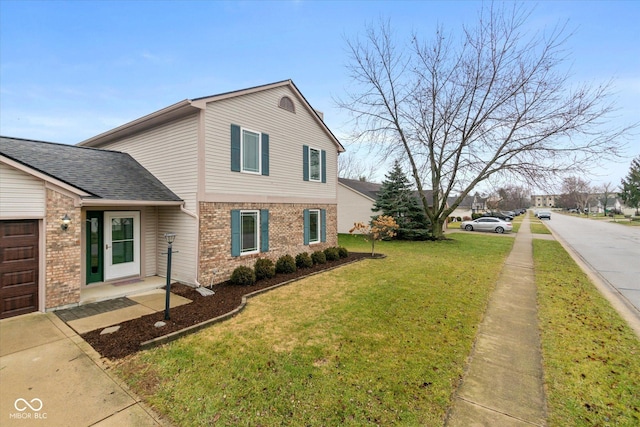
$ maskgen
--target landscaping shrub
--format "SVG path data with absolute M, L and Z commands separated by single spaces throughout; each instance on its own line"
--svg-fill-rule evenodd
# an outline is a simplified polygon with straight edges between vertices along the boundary
M 312 253 L 311 258 L 314 264 L 325 264 L 326 262 L 326 257 L 323 251 L 316 251 Z
M 296 267 L 299 269 L 307 268 L 311 268 L 313 266 L 313 262 L 310 256 L 307 252 L 302 252 L 302 253 L 297 254 L 295 259 L 296 263 Z
M 325 255 L 326 261 L 335 261 L 339 259 L 340 258 L 337 247 L 329 247 L 331 248 L 327 248 L 323 251 Z
M 349 255 L 348 250 L 344 247 L 338 247 L 338 251 L 340 259 L 341 258 L 347 258 Z
M 254 271 L 252 268 L 245 266 L 240 266 L 233 270 L 230 280 L 231 283 L 235 285 L 248 286 L 254 284 L 256 280 L 256 276 Z
M 463 221 L 470 221 L 471 219 L 472 218 L 468 216 L 464 216 L 463 219 Z
M 277 260 L 275 268 L 276 269 L 276 273 L 280 273 L 284 274 L 288 273 L 292 273 L 296 271 L 296 263 L 294 258 L 290 255 L 284 255 Z
M 269 259 L 265 258 L 260 258 L 256 260 L 254 267 L 255 272 L 256 280 L 266 279 L 274 277 L 276 273 L 274 262 Z
M 462 222 L 462 218 L 459 216 L 457 218 L 456 216 L 456 220 L 459 222 Z

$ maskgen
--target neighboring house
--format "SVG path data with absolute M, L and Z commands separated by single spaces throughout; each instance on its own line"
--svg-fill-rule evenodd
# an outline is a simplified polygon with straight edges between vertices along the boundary
M 356 222 L 361 222 L 368 224 L 372 216 L 377 215 L 373 210 L 374 204 L 381 186 L 381 184 L 351 179 L 339 178 L 337 194 L 338 194 L 338 233 L 348 233 L 353 227 Z
M 483 212 L 487 210 L 486 202 L 487 198 L 482 198 L 477 192 L 474 196 L 467 195 L 457 207 L 452 214 L 449 215 L 449 219 L 450 217 L 457 218 L 471 217 L 473 213 L 478 213 Z M 448 198 L 448 205 L 451 206 L 455 201 L 458 198 L 454 196 Z
M 78 171 L 78 181 L 70 182 L 56 171 L 50 174 L 32 166 L 29 171 L 30 156 L 39 156 L 36 149 L 20 162 L 0 151 L 3 173 L 10 173 L 25 188 L 30 185 L 40 188 L 36 201 L 14 197 L 8 211 L 3 200 L 0 220 L 26 219 L 35 221 L 33 226 L 41 232 L 37 249 L 39 264 L 47 273 L 39 273 L 40 302 L 37 309 L 43 310 L 87 302 L 88 289 L 103 288 L 102 298 L 119 295 L 118 282 L 164 276 L 166 269 L 164 233 L 176 233 L 171 278 L 190 285 L 209 285 L 226 280 L 238 265 L 252 265 L 259 256 L 274 260 L 283 255 L 314 251 L 337 245 L 337 155 L 345 150 L 324 123 L 320 114 L 312 108 L 290 79 L 258 87 L 180 102 L 80 143 L 56 160 L 64 168 Z M 135 159 L 140 176 L 145 170 L 166 193 L 160 200 L 147 200 L 148 183 L 116 166 L 105 155 L 115 155 Z M 114 184 L 124 195 L 102 195 L 84 184 L 83 180 Z M 93 174 L 94 168 L 77 169 L 76 155 L 81 152 L 86 154 L 89 164 L 99 163 L 104 171 Z M 3 179 L 1 188 L 3 199 L 17 188 Z M 67 231 L 60 229 L 60 220 L 66 214 L 72 219 Z M 129 264 L 128 269 L 115 269 L 115 263 Z M 30 205 L 42 206 L 28 215 Z M 126 199 L 138 193 L 139 199 Z
M 556 195 L 532 195 L 531 198 L 532 207 L 537 208 L 543 207 L 552 208 L 556 207 L 556 199 L 560 196 Z
M 624 205 L 619 198 L 610 196 L 606 200 L 606 207 L 607 213 L 610 211 L 623 212 Z M 600 214 L 605 213 L 605 200 L 604 195 L 600 194 L 601 195 L 595 195 L 596 202 L 596 206 L 589 211 Z
M 338 233 L 349 233 L 355 222 L 360 222 L 369 223 L 377 211 L 373 212 L 373 207 L 376 200 L 382 184 L 374 183 L 351 179 L 339 178 L 338 191 Z M 424 190 L 427 200 L 432 201 L 432 190 Z M 418 192 L 414 191 L 413 195 L 418 202 L 419 206 L 422 206 Z

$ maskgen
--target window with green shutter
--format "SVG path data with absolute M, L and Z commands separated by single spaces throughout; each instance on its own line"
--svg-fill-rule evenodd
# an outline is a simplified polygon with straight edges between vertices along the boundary
M 269 135 L 243 128 L 237 125 L 231 124 L 231 171 L 265 175 L 269 176 Z
M 265 209 L 261 210 L 231 210 L 231 256 L 238 256 L 262 252 L 267 252 L 269 249 L 269 211 Z
M 303 214 L 304 234 L 304 244 L 307 245 L 322 242 L 326 242 L 326 210 L 322 209 L 305 209 Z
M 303 145 L 303 181 L 310 181 L 326 183 L 327 182 L 326 163 L 326 151 L 308 146 L 309 145 Z

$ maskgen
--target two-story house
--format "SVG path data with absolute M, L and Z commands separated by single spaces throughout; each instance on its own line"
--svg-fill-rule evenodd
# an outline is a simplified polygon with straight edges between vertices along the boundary
M 337 245 L 337 156 L 344 148 L 324 123 L 321 114 L 313 109 L 291 80 L 202 98 L 184 100 L 68 148 L 85 154 L 87 166 L 77 167 L 77 152 L 62 153 L 55 143 L 47 148 L 59 154 L 57 170 L 44 172 L 29 159 L 29 149 L 17 160 L 0 150 L 0 172 L 16 177 L 12 185 L 0 183 L 2 197 L 28 181 L 39 189 L 35 202 L 11 198 L 11 209 L 0 209 L 0 222 L 8 224 L 13 220 L 31 221 L 31 226 L 40 232 L 32 250 L 38 257 L 38 310 L 67 306 L 120 295 L 140 289 L 146 284 L 159 287 L 166 270 L 164 233 L 176 233 L 171 278 L 194 286 L 214 284 L 226 280 L 237 265 L 252 265 L 259 256 L 275 259 L 283 255 L 314 251 Z M 147 194 L 150 184 L 139 177 L 146 174 L 158 185 L 160 194 L 153 199 Z M 117 165 L 107 157 L 112 154 L 132 160 L 136 166 Z M 28 218 L 19 214 L 28 203 L 39 205 Z M 101 194 L 95 187 L 100 185 L 108 188 Z M 72 178 L 64 174 L 63 170 L 73 170 Z M 69 226 L 59 224 L 64 217 Z

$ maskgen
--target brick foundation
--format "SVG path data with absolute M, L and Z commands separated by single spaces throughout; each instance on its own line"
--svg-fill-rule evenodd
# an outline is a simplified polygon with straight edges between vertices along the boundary
M 201 202 L 199 206 L 200 228 L 199 250 L 200 254 L 198 281 L 202 284 L 218 283 L 228 280 L 233 270 L 240 265 L 252 267 L 257 258 L 269 258 L 275 262 L 279 257 L 288 254 L 295 257 L 298 253 L 305 252 L 309 253 L 329 247 L 337 246 L 337 205 L 281 204 L 253 203 L 221 203 Z M 231 213 L 233 209 L 257 210 L 262 209 L 269 209 L 269 252 L 255 254 L 236 257 L 231 257 Z M 304 226 L 303 213 L 305 209 L 326 209 L 326 242 L 304 246 Z
M 72 198 L 47 188 L 46 225 L 46 245 L 45 304 L 46 309 L 79 303 L 80 299 L 81 275 L 81 209 L 74 207 L 74 202 Z M 72 220 L 66 231 L 61 229 L 61 219 L 66 213 Z

